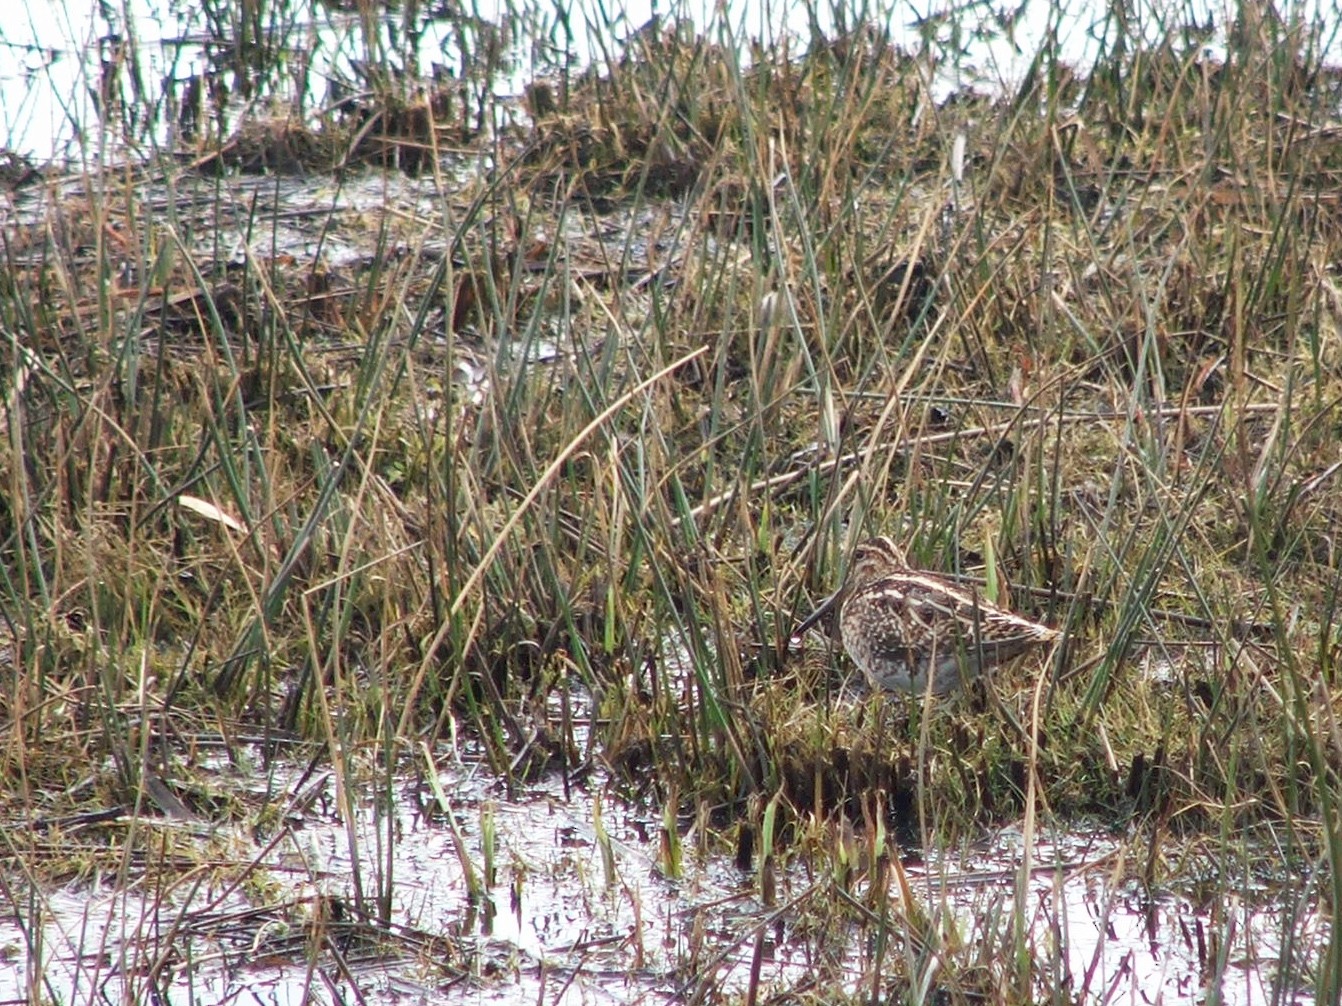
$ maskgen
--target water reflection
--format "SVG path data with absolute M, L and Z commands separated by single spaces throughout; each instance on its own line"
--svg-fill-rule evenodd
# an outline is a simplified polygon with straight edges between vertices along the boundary
M 945 5 L 932 0 L 853 7 L 745 0 L 732 4 L 684 0 L 661 12 L 652 0 L 632 0 L 617 7 L 585 2 L 563 7 L 520 0 L 486 0 L 467 10 L 430 4 L 372 10 L 364 5 L 178 4 L 139 0 L 117 5 L 62 4 L 25 0 L 23 14 L 0 27 L 0 103 L 6 148 L 44 161 L 54 158 L 84 164 L 129 157 L 215 134 L 225 138 L 249 116 L 286 111 L 300 119 L 338 108 L 360 90 L 395 85 L 408 91 L 450 84 L 458 89 L 482 130 L 491 126 L 491 97 L 521 97 L 533 82 L 579 71 L 595 61 L 618 59 L 629 41 L 671 23 L 695 25 L 708 40 L 736 50 L 747 64 L 755 47 L 772 48 L 788 38 L 792 52 L 841 37 L 865 20 L 886 32 L 890 43 L 923 59 L 937 100 L 964 88 L 999 92 L 1021 82 L 1045 44 L 1070 66 L 1085 68 L 1123 32 L 1154 45 L 1169 28 L 1161 3 L 1140 4 L 1120 22 L 1089 4 L 1030 0 L 1003 12 L 989 5 Z M 1219 59 L 1223 11 L 1199 0 L 1178 12 L 1183 24 L 1202 27 L 1197 41 Z M 1316 33 L 1325 56 L 1339 43 L 1322 29 L 1336 3 L 1306 3 L 1302 16 Z
M 152 879 L 114 891 L 114 878 L 93 878 L 60 891 L 30 891 L 26 910 L 0 921 L 0 940 L 13 949 L 0 968 L 0 999 L 19 1001 L 39 986 L 49 1001 L 75 1003 L 160 998 L 167 1003 L 219 1002 L 244 993 L 278 1003 L 347 1000 L 355 991 L 370 1003 L 430 1002 L 446 988 L 469 985 L 479 1000 L 619 1003 L 680 998 L 695 992 L 733 997 L 745 994 L 755 972 L 763 990 L 795 993 L 813 985 L 819 968 L 846 995 L 859 995 L 879 966 L 887 981 L 912 980 L 921 967 L 933 986 L 947 967 L 959 975 L 976 953 L 995 955 L 1016 921 L 1016 890 L 1028 891 L 1022 910 L 1039 996 L 1062 987 L 1077 1002 L 1184 1000 L 1191 995 L 1227 1003 L 1312 1002 L 1308 988 L 1276 984 L 1317 958 L 1329 928 L 1295 878 L 1260 877 L 1261 888 L 1231 883 L 1238 896 L 1197 904 L 1186 894 L 1152 890 L 1136 878 L 1132 854 L 1147 843 L 1074 832 L 1034 844 L 1026 886 L 1021 888 L 1022 835 L 1010 827 L 969 849 L 934 852 L 902 868 L 917 911 L 903 904 L 888 871 L 841 888 L 802 857 L 777 874 L 776 908 L 760 902 L 757 877 L 733 867 L 728 853 L 686 855 L 682 878 L 670 881 L 658 867 L 658 815 L 575 785 L 566 801 L 558 780 L 536 784 L 515 801 L 501 801 L 479 772 L 445 755 L 435 786 L 401 778 L 396 806 L 380 810 L 367 789 L 350 823 L 339 820 L 332 776 L 295 788 L 302 805 L 275 834 L 229 829 L 191 831 L 166 820 L 140 822 L 194 847 L 202 867 L 156 891 Z M 919 920 L 917 933 L 895 928 L 882 952 L 862 913 Z M 487 833 L 493 835 L 494 882 L 472 896 L 463 863 L 479 872 Z M 431 794 L 451 794 L 449 823 Z M 833 917 L 833 906 L 846 900 L 863 909 Z

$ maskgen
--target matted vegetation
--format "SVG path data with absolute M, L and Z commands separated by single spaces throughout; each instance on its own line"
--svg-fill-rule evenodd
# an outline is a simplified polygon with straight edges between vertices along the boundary
M 1342 413 L 1338 76 L 1321 58 L 1329 35 L 1246 4 L 1219 59 L 1185 26 L 1109 26 L 1115 41 L 1083 73 L 1044 50 L 1010 94 L 936 96 L 931 57 L 900 52 L 876 25 L 771 51 L 684 26 L 653 25 L 586 72 L 536 81 L 507 126 L 481 131 L 480 94 L 390 98 L 381 112 L 335 110 L 299 141 L 288 124 L 245 134 L 283 138 L 282 157 L 344 183 L 370 159 L 417 173 L 419 201 L 311 211 L 315 231 L 364 249 L 354 265 L 284 248 L 281 224 L 215 170 L 280 166 L 216 136 L 214 148 L 58 183 L 4 231 L 0 332 L 4 332 L 0 603 L 6 620 L 2 813 L 43 826 L 4 840 L 32 878 L 70 878 L 146 853 L 151 873 L 187 868 L 120 817 L 75 855 L 54 852 L 59 823 L 108 807 L 242 821 L 257 810 L 197 767 L 196 744 L 311 743 L 345 775 L 371 753 L 382 788 L 429 744 L 467 737 L 504 791 L 545 774 L 604 783 L 667 814 L 670 858 L 678 822 L 696 821 L 709 848 L 842 874 L 867 863 L 874 893 L 903 883 L 890 850 L 955 848 L 991 824 L 1077 821 L 1133 836 L 1145 884 L 1180 884 L 1181 850 L 1217 842 L 1211 899 L 1237 893 L 1262 846 L 1298 901 L 1342 908 L 1337 657 Z M 819 637 L 790 643 L 791 628 L 840 580 L 852 542 L 878 532 L 901 538 L 919 564 L 1008 592 L 1012 606 L 1066 630 L 1062 646 L 934 707 L 843 693 L 844 660 Z M 854 1000 L 912 987 L 932 954 L 948 1001 L 1025 1001 L 1050 995 L 1008 926 L 973 943 L 938 931 L 903 898 L 904 950 L 882 957 Z M 889 899 L 805 901 L 819 934 L 837 911 L 890 937 Z M 1337 939 L 1290 978 L 1335 1002 L 1342 979 Z

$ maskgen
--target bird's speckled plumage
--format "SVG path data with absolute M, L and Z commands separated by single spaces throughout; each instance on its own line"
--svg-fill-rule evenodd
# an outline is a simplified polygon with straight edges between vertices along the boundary
M 951 691 L 962 682 L 1004 662 L 1033 647 L 1053 642 L 1060 635 L 1056 630 L 1016 615 L 937 575 L 910 569 L 901 550 L 886 536 L 862 542 L 855 551 L 847 580 L 837 600 L 840 604 L 838 624 L 845 650 L 875 688 L 921 693 L 929 688 L 937 696 Z

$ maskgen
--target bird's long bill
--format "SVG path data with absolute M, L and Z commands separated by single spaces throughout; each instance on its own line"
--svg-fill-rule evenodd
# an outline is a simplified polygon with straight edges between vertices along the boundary
M 824 599 L 811 614 L 806 617 L 791 633 L 791 638 L 799 638 L 827 617 L 841 600 L 844 591 L 840 589 Z M 832 629 L 829 634 L 833 635 Z

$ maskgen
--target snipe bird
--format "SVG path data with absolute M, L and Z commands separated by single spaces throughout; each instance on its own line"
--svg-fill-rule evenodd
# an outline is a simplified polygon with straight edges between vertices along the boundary
M 881 536 L 857 545 L 845 585 L 797 628 L 798 636 L 817 622 L 835 604 L 839 605 L 837 623 L 845 650 L 875 689 L 943 695 L 985 670 L 991 669 L 1030 649 L 1057 640 L 1059 631 L 1015 614 L 934 573 L 910 569 L 902 551 L 890 538 Z

